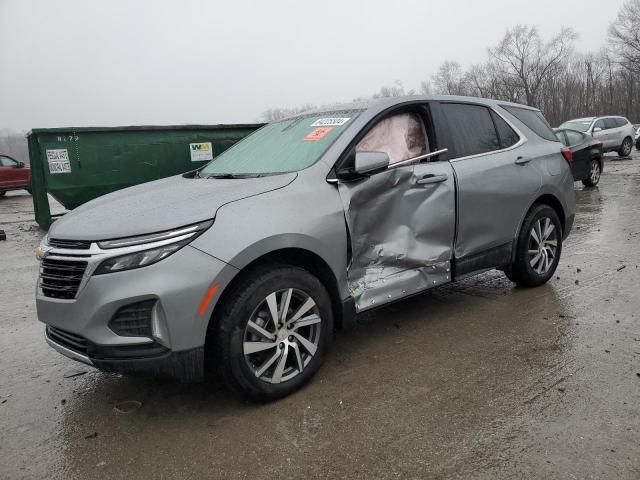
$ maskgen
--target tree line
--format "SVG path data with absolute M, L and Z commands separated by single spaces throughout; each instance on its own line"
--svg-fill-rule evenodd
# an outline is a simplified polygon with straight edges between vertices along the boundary
M 621 8 L 616 18 L 609 27 L 607 42 L 599 52 L 576 53 L 577 34 L 571 28 L 565 28 L 552 38 L 544 40 L 535 26 L 518 25 L 508 31 L 498 44 L 487 49 L 487 57 L 484 62 L 464 68 L 454 60 L 446 60 L 431 78 L 422 82 L 419 89 L 406 89 L 401 81 L 397 80 L 390 86 L 383 87 L 368 98 L 387 97 L 421 94 L 438 94 L 461 95 L 491 98 L 525 104 L 540 108 L 553 126 L 572 118 L 611 114 L 624 115 L 632 121 L 640 123 L 640 0 L 628 0 Z M 291 109 L 270 109 L 262 113 L 263 120 L 271 121 L 314 108 L 311 104 Z

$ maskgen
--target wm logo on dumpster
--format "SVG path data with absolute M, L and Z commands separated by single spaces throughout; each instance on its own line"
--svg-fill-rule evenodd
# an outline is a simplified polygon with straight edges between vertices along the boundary
M 209 161 L 213 159 L 213 151 L 211 142 L 202 142 L 198 143 L 190 143 L 190 149 L 191 161 L 197 162 L 198 161 Z

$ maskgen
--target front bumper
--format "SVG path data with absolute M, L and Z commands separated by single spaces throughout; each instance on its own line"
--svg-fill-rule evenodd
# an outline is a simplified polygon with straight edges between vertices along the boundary
M 76 298 L 68 300 L 48 297 L 38 288 L 36 302 L 38 319 L 47 325 L 46 340 L 57 351 L 71 358 L 104 370 L 124 372 L 145 372 L 190 378 L 197 378 L 202 372 L 204 345 L 209 321 L 218 297 L 238 270 L 191 246 L 186 246 L 174 254 L 155 264 L 138 269 L 90 277 L 78 292 Z M 118 335 L 108 327 L 109 321 L 121 307 L 151 299 L 155 300 L 163 334 L 158 338 Z M 200 309 L 203 299 L 213 284 L 219 284 L 216 294 L 205 309 Z

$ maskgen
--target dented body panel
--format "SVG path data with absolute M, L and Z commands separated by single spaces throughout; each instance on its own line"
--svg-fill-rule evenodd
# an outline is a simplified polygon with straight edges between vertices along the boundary
M 351 239 L 352 257 L 348 270 L 349 290 L 355 301 L 358 312 L 380 305 L 448 281 L 455 228 L 455 189 L 452 168 L 448 162 L 438 162 L 394 168 L 360 181 L 339 183 L 339 188 Z M 419 184 L 421 178 L 437 175 L 446 176 L 446 180 L 437 183 Z

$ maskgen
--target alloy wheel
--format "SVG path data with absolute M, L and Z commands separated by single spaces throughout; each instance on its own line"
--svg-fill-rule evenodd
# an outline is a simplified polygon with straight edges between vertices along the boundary
M 243 350 L 245 361 L 255 376 L 264 381 L 275 384 L 283 383 L 301 374 L 317 352 L 319 345 L 322 322 L 318 306 L 308 294 L 298 289 L 290 288 L 270 293 L 253 312 L 246 325 L 243 340 Z
M 594 185 L 598 183 L 600 176 L 600 166 L 598 162 L 596 161 L 592 161 L 589 176 L 590 182 Z
M 625 157 L 630 155 L 631 154 L 632 146 L 632 141 L 628 138 L 624 140 L 622 148 L 622 152 Z
M 551 219 L 546 216 L 537 220 L 534 224 L 529 234 L 528 258 L 530 266 L 537 274 L 542 275 L 546 274 L 551 268 L 556 259 L 558 244 L 558 232 Z

